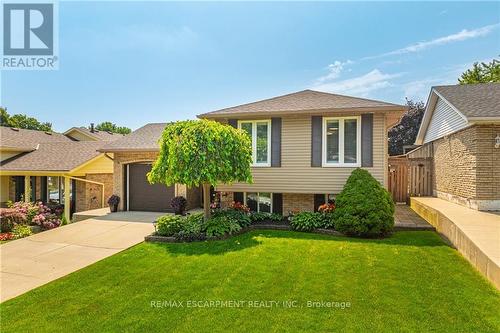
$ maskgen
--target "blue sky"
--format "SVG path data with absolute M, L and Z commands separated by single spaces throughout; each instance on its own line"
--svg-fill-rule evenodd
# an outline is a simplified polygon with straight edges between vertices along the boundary
M 24 113 L 52 123 L 59 132 L 73 126 L 81 126 L 108 120 L 136 129 L 146 123 L 194 118 L 196 114 L 304 89 L 313 89 L 403 103 L 406 97 L 425 100 L 431 85 L 454 84 L 460 73 L 475 61 L 488 61 L 500 55 L 500 2 L 478 3 L 453 2 L 431 3 L 374 2 L 330 3 L 182 3 L 160 2 L 61 2 L 59 8 L 59 48 L 60 62 L 58 71 L 19 71 L 1 72 L 1 104 L 7 107 L 10 113 Z

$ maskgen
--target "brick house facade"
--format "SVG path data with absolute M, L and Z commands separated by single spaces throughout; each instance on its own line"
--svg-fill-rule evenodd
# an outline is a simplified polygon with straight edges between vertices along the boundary
M 431 92 L 422 124 L 415 143 L 423 145 L 408 154 L 408 158 L 429 158 L 432 162 L 432 175 L 433 195 L 477 210 L 500 210 L 500 147 L 497 143 L 500 138 L 500 84 L 479 84 L 475 85 L 434 87 Z

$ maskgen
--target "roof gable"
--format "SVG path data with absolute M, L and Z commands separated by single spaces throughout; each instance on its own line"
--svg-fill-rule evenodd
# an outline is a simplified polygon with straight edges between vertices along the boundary
M 71 137 L 78 141 L 88 141 L 86 140 L 81 140 L 81 136 L 87 137 L 89 141 L 115 141 L 125 136 L 122 134 L 96 130 L 92 131 L 85 127 L 72 127 L 63 134 L 70 137 Z M 73 135 L 74 132 L 81 134 L 79 135 Z
M 434 140 L 457 131 L 477 121 L 500 121 L 500 83 L 487 83 L 485 84 L 453 85 L 432 87 L 428 99 L 423 119 L 416 139 L 415 144 L 420 145 Z M 439 114 L 434 116 L 437 109 Z
M 378 109 L 393 110 L 401 111 L 405 106 L 380 101 L 361 98 L 335 94 L 309 90 L 304 90 L 298 92 L 240 105 L 206 113 L 198 116 L 202 118 L 221 117 L 239 114 L 268 113 L 291 112 L 326 110 Z

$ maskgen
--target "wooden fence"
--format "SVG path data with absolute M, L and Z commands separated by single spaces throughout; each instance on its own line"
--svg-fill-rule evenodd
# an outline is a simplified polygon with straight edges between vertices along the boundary
M 388 187 L 391 194 L 395 202 L 407 202 L 408 198 L 408 160 L 406 156 L 401 157 L 389 157 L 388 183 Z
M 417 159 L 409 159 L 409 172 L 410 176 L 409 185 L 409 196 L 432 196 L 432 174 L 431 170 L 432 164 L 432 160 L 427 158 L 421 158 Z
M 406 156 L 399 156 L 397 157 L 389 157 L 388 180 L 388 188 L 392 196 L 394 201 L 399 203 L 408 202 L 410 196 L 432 196 L 432 160 L 428 158 L 420 158 L 410 159 Z

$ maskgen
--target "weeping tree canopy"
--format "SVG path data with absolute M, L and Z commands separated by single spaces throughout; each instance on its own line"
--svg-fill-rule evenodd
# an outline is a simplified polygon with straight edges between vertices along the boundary
M 190 120 L 176 122 L 166 126 L 160 140 L 160 150 L 159 155 L 148 175 L 149 183 L 162 183 L 166 185 L 172 185 L 176 183 L 184 184 L 188 186 L 195 186 L 204 185 L 204 190 L 208 187 L 219 183 L 246 182 L 252 182 L 251 170 L 252 156 L 251 141 L 245 132 L 214 121 L 204 120 Z M 209 201 L 204 191 L 205 200 L 205 207 L 208 207 Z

